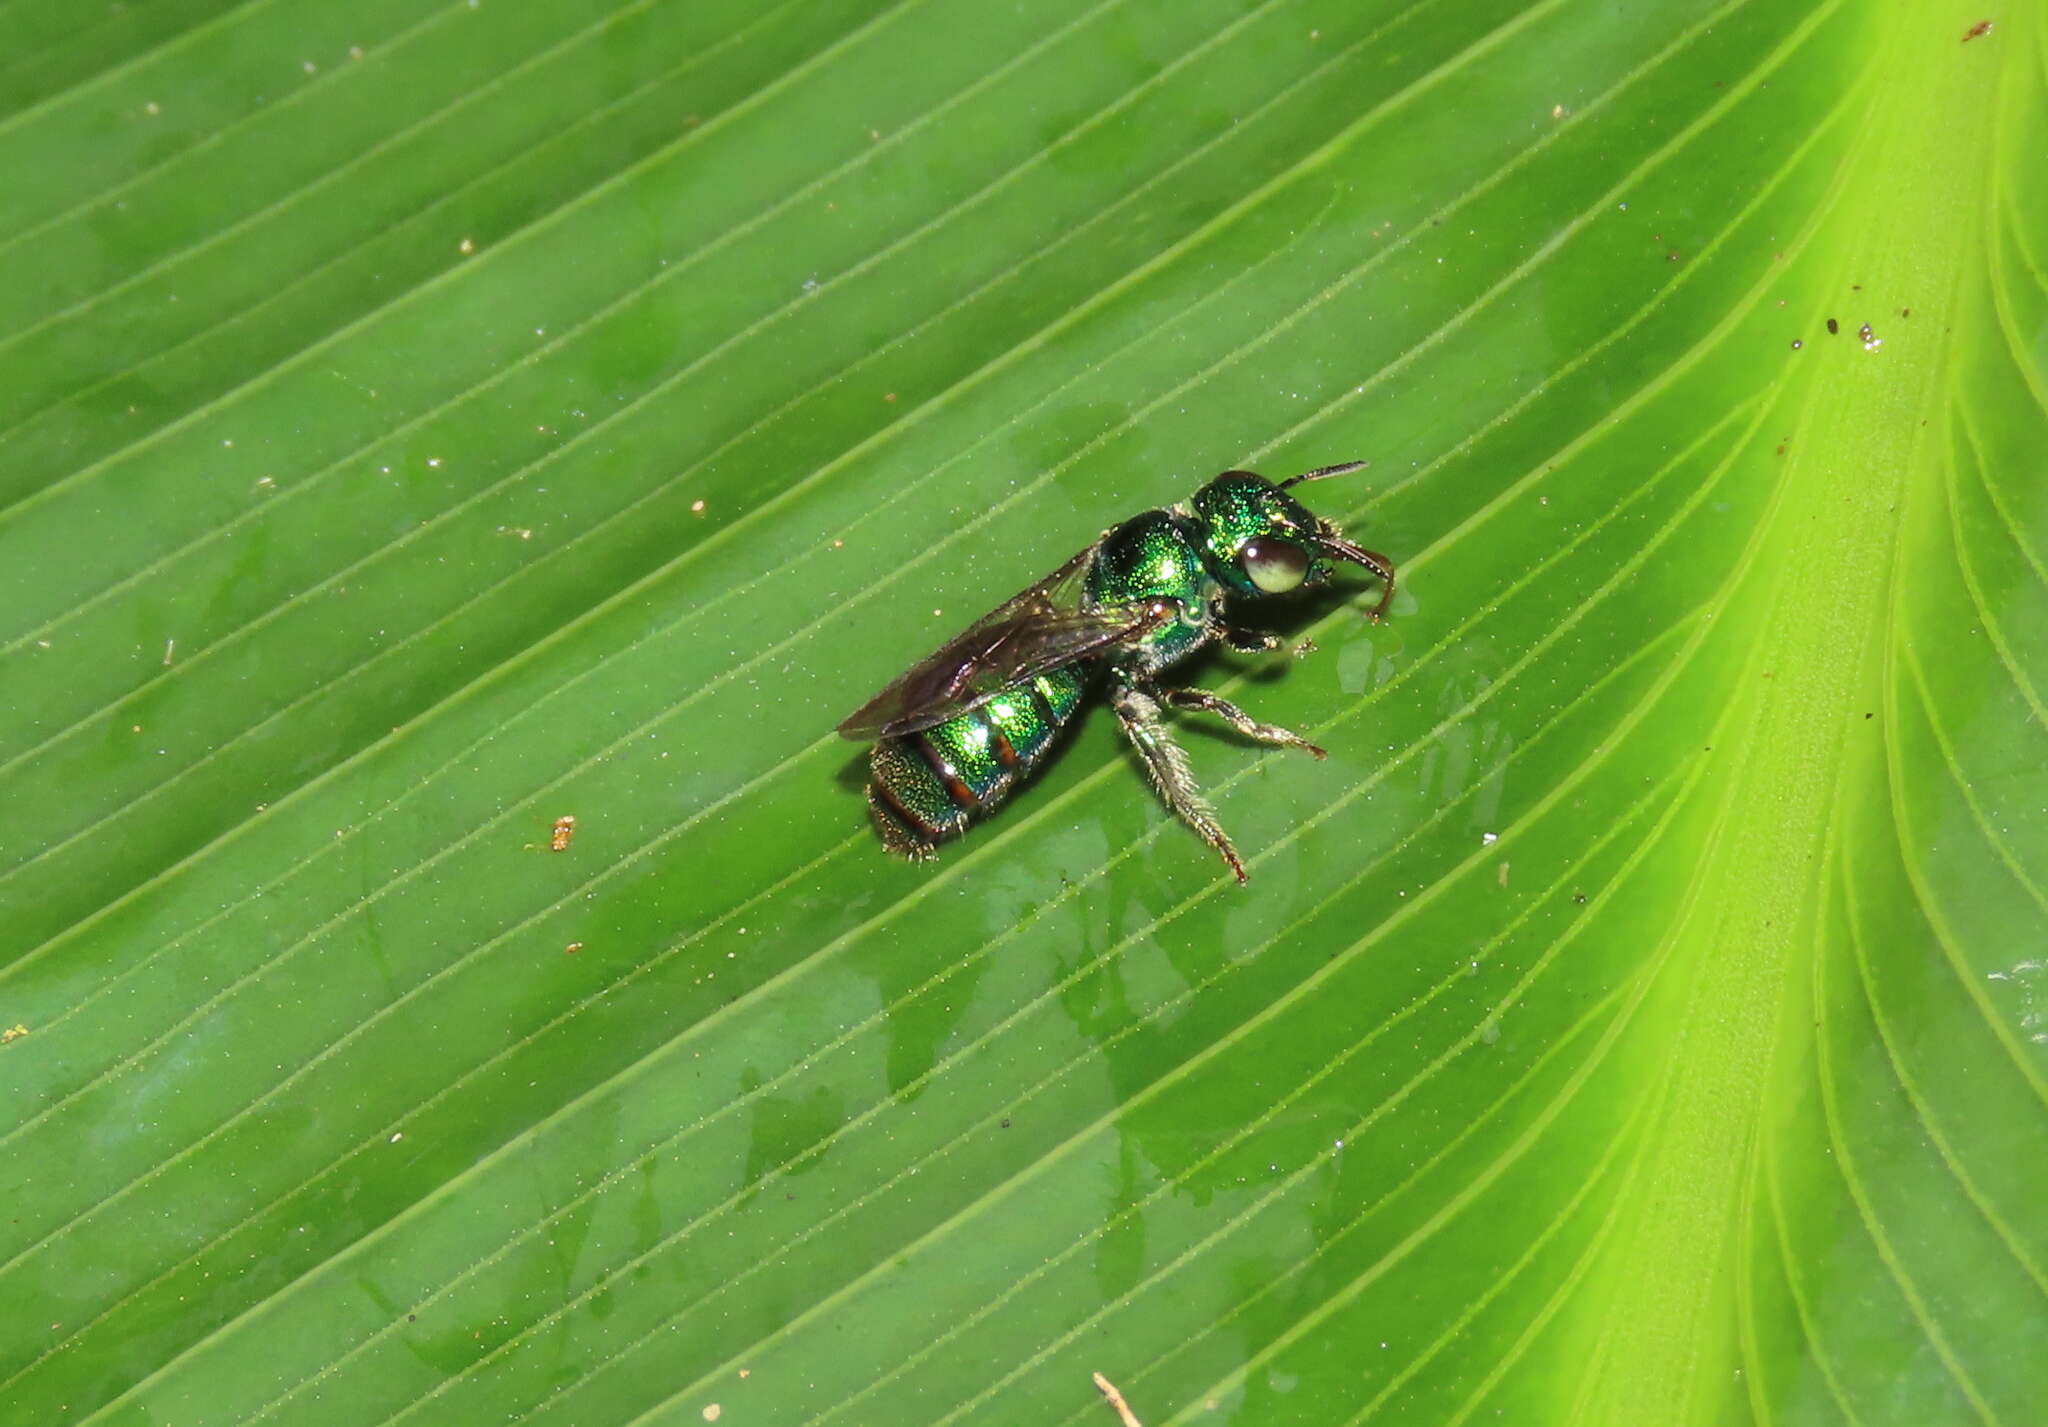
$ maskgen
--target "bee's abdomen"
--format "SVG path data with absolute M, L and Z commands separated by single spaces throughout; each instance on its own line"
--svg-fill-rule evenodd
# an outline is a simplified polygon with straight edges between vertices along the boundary
M 872 751 L 870 800 L 885 843 L 891 851 L 913 858 L 928 856 L 937 840 L 959 833 L 971 818 L 992 808 L 1040 761 L 1056 735 L 1078 707 L 1087 674 L 1081 666 L 1069 666 L 1014 685 L 969 712 L 918 732 L 879 741 Z

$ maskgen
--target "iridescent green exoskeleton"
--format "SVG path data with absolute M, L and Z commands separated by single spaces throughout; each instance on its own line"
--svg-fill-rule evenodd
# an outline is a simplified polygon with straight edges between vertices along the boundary
M 1196 785 L 1162 714 L 1167 707 L 1215 714 L 1246 737 L 1323 756 L 1323 750 L 1288 730 L 1259 722 L 1212 692 L 1159 686 L 1159 675 L 1216 638 L 1244 651 L 1274 647 L 1276 638 L 1232 627 L 1225 608 L 1325 581 L 1334 559 L 1359 564 L 1382 578 L 1384 589 L 1371 617 L 1378 619 L 1394 594 L 1394 568 L 1387 558 L 1356 545 L 1285 492 L 1293 486 L 1359 469 L 1362 461 L 1320 468 L 1275 484 L 1251 472 L 1227 471 L 1201 488 L 1188 503 L 1143 513 L 1112 529 L 1046 578 L 1003 604 L 895 681 L 838 727 L 849 740 L 875 740 L 868 800 L 887 849 L 915 861 L 933 856 L 936 843 L 991 809 L 1036 766 L 1097 677 L 1162 799 L 1222 855 L 1241 883 L 1248 879 L 1244 866 Z

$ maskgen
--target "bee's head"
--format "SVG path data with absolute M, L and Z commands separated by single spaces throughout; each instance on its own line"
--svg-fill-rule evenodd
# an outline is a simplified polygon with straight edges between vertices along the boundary
M 1334 559 L 1357 563 L 1380 574 L 1388 587 L 1375 616 L 1391 596 L 1393 572 L 1390 562 L 1349 542 L 1334 526 L 1314 514 L 1287 493 L 1288 486 L 1357 469 L 1361 462 L 1328 467 L 1276 483 L 1250 472 L 1228 470 L 1197 491 L 1192 502 L 1201 526 L 1202 554 L 1210 573 L 1231 592 L 1249 596 L 1280 594 L 1329 579 Z

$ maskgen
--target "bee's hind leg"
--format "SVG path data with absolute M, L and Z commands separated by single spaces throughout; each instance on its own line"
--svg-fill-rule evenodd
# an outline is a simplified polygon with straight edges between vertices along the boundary
M 1215 694 L 1197 689 L 1158 690 L 1158 699 L 1177 709 L 1215 714 L 1225 720 L 1239 733 L 1258 742 L 1274 745 L 1301 748 L 1319 759 L 1326 757 L 1325 750 L 1290 730 L 1274 725 L 1257 722 L 1235 705 Z
M 1167 805 L 1223 857 L 1241 884 L 1249 881 L 1243 863 L 1195 783 L 1182 750 L 1165 723 L 1158 701 L 1147 692 L 1128 685 L 1117 685 L 1112 690 L 1109 698 L 1124 730 L 1144 763 L 1151 781 Z

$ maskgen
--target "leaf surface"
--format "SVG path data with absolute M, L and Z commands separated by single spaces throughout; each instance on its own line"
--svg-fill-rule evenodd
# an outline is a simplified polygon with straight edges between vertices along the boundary
M 736 3 L 163 3 L 82 21 L 58 0 L 13 0 L 0 88 L 0 660 L 1 1417 L 76 1423 L 1102 1423 L 1101 1371 L 1144 1422 L 2027 1423 L 2047 1387 L 2048 810 L 2048 196 L 2048 26 L 1948 5 L 1067 0 Z M 1402 572 L 1385 624 L 1362 584 L 1267 611 L 1305 658 L 1213 656 L 1189 676 L 1331 750 L 1323 764 L 1188 728 L 1190 756 L 1253 873 L 1247 891 L 1156 802 L 1099 710 L 1033 784 L 929 867 L 886 861 L 863 819 L 861 752 L 832 731 L 872 690 L 1115 522 L 1234 466 L 1280 475 L 1354 457 L 1370 468 L 1303 494 Z

